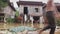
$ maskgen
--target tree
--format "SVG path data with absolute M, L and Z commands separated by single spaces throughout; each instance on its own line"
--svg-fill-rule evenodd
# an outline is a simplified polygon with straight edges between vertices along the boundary
M 1 12 L 2 8 L 6 7 L 8 4 L 7 5 L 7 0 L 0 0 L 0 10 Z

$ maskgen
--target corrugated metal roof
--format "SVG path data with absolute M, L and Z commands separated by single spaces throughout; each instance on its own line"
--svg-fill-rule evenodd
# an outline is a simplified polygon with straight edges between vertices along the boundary
M 20 1 L 16 3 L 19 5 L 32 5 L 39 6 L 43 6 L 45 4 L 41 2 L 37 2 L 29 1 Z

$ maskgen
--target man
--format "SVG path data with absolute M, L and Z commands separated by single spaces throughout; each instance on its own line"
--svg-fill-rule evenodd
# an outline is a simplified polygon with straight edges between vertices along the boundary
M 44 27 L 40 32 L 39 30 L 39 34 L 40 34 L 44 31 L 48 29 L 51 29 L 49 34 L 54 34 L 56 26 L 55 22 L 56 23 L 55 21 L 56 9 L 55 5 L 53 4 L 53 0 L 49 0 L 46 7 L 46 15 L 45 16 L 47 17 L 43 18 L 46 20 L 47 19 L 46 23 L 47 21 L 46 25 L 47 23 L 46 27 Z

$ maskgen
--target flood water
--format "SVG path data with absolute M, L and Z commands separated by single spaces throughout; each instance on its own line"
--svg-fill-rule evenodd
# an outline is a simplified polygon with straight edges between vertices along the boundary
M 31 23 L 23 25 L 24 24 L 18 23 L 0 23 L 0 30 L 1 31 L 1 29 L 7 29 L 20 26 L 24 26 L 33 27 Z M 44 24 L 34 24 L 34 27 L 37 28 L 43 28 L 44 26 Z M 55 34 L 60 34 L 60 29 L 56 29 Z M 49 30 L 45 31 L 41 34 L 49 34 Z M 2 31 L 5 32 L 4 30 Z M 0 33 L 1 33 L 1 32 L 0 32 Z

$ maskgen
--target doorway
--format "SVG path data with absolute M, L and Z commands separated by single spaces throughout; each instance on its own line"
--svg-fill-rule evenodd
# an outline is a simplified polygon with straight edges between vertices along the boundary
M 0 22 L 4 22 L 4 13 L 0 13 Z

